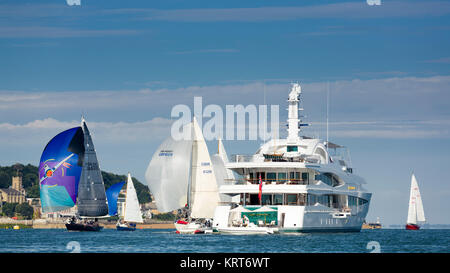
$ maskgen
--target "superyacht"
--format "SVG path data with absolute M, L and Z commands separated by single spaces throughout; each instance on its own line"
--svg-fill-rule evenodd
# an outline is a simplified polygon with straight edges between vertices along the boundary
M 272 139 L 261 146 L 254 155 L 235 155 L 233 160 L 225 163 L 226 170 L 232 170 L 238 179 L 230 176 L 219 188 L 219 195 L 229 197 L 227 202 L 221 202 L 214 211 L 213 226 L 214 231 L 229 233 L 264 232 L 269 234 L 274 232 L 360 231 L 367 215 L 372 194 L 364 188 L 365 180 L 361 177 L 355 174 L 350 162 L 348 149 L 344 146 L 314 138 L 299 135 L 302 127 L 309 125 L 302 123 L 300 118 L 301 87 L 298 83 L 293 83 L 288 100 L 288 135 L 286 139 Z

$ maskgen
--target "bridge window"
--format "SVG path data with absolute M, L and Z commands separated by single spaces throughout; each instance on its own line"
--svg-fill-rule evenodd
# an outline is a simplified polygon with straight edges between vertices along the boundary
M 298 152 L 298 146 L 287 146 L 287 152 Z

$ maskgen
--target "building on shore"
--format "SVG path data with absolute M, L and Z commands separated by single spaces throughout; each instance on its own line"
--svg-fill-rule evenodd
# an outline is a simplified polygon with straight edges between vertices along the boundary
M 13 177 L 12 178 L 12 184 L 13 185 L 8 188 L 4 189 L 0 189 L 0 196 L 1 194 L 0 200 L 1 202 L 12 203 L 16 203 L 21 204 L 26 202 L 26 194 L 25 190 L 22 185 L 22 177 L 20 176 L 15 176 Z

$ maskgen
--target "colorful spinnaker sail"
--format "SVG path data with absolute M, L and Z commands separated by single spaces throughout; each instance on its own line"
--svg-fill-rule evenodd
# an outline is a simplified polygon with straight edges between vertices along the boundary
M 123 187 L 123 186 L 125 183 L 125 181 L 123 181 L 110 186 L 106 191 L 106 193 L 108 204 L 109 215 L 112 216 L 116 215 L 117 213 L 117 203 L 119 195 L 119 193 Z
M 84 145 L 84 135 L 81 127 L 76 127 L 62 132 L 55 136 L 46 146 L 41 156 L 39 168 L 40 194 L 42 209 L 44 213 L 55 212 L 67 209 L 73 207 L 77 202 L 78 185 L 81 175 L 85 150 Z

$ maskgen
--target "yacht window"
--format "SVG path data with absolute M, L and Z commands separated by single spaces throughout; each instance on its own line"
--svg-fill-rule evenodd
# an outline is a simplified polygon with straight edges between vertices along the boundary
M 286 204 L 289 205 L 297 205 L 297 194 L 286 194 Z
M 364 199 L 360 198 L 358 198 L 358 205 L 363 205 L 367 203 L 368 201 Z
M 259 199 L 258 194 L 250 194 L 250 198 L 248 199 L 250 199 L 248 203 L 245 205 L 260 205 L 260 203 Z
M 357 206 L 357 199 L 359 198 L 352 196 L 348 196 L 348 207 L 355 206 Z
M 272 182 L 276 180 L 276 173 L 267 173 L 267 181 Z
M 258 184 L 259 183 L 259 179 L 261 175 L 261 180 L 263 180 L 264 182 L 265 178 L 265 172 L 258 172 L 256 173 L 255 182 L 256 180 Z
M 298 152 L 298 146 L 287 146 L 287 152 Z
M 302 181 L 307 184 L 308 184 L 309 180 L 309 173 L 305 172 L 306 173 L 302 173 Z
M 307 205 L 310 206 L 314 206 L 317 202 L 317 196 L 312 194 L 307 194 Z
M 272 205 L 272 195 L 270 194 L 263 194 L 262 197 L 262 204 L 265 205 Z
M 273 205 L 282 205 L 283 203 L 283 195 L 281 194 L 274 194 L 273 197 Z
M 287 178 L 286 173 L 278 173 L 278 180 L 281 182 L 285 182 L 286 180 L 286 176 Z
M 328 185 L 334 187 L 339 185 L 339 182 L 332 174 L 328 173 L 320 173 L 322 174 L 315 175 L 315 180 L 319 180 Z

